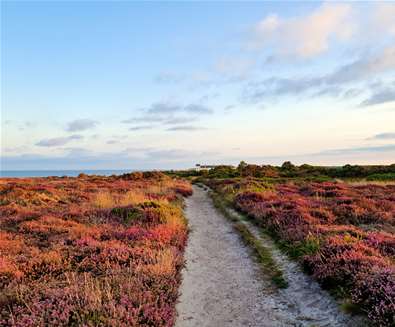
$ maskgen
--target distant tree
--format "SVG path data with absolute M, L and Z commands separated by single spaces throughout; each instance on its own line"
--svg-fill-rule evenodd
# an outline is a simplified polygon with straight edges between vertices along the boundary
M 363 166 L 346 164 L 346 165 L 343 166 L 341 170 L 341 176 L 339 177 L 362 177 L 367 174 L 363 171 L 365 170 Z
M 281 168 L 284 170 L 295 170 L 296 166 L 294 165 L 289 161 L 286 161 L 282 164 Z
M 272 178 L 279 177 L 279 172 L 277 167 L 275 167 L 268 165 L 264 165 L 262 166 L 261 167 L 261 173 L 263 177 L 267 177 Z
M 238 166 L 237 169 L 240 174 L 247 165 L 248 167 L 248 165 L 245 161 L 241 161 Z
M 254 165 L 251 164 L 244 166 L 240 172 L 240 175 L 244 177 L 248 176 L 253 177 L 262 177 L 261 171 L 261 167 L 257 165 Z
M 228 165 L 219 165 L 221 166 L 217 166 L 209 170 L 208 174 L 210 177 L 221 178 L 228 178 L 235 177 L 238 175 L 238 171 L 233 167 Z

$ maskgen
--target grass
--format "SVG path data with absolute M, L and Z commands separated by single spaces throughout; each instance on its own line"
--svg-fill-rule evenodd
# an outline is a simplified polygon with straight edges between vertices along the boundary
M 269 276 L 274 285 L 279 288 L 285 288 L 289 285 L 284 276 L 282 270 L 278 266 L 272 255 L 271 251 L 263 245 L 261 240 L 254 235 L 243 221 L 243 218 L 237 214 L 232 214 L 229 210 L 227 205 L 220 195 L 210 191 L 210 195 L 213 201 L 214 206 L 229 220 L 233 223 L 233 227 L 238 231 L 244 243 L 250 247 L 253 251 L 253 253 L 265 275 Z
M 395 181 L 393 180 L 374 180 L 365 179 L 361 180 L 349 180 L 351 181 L 345 180 L 344 183 L 346 183 L 352 186 L 359 186 L 376 185 L 380 186 L 395 185 Z
M 86 176 L 62 178 L 0 179 L 0 326 L 159 326 L 168 327 L 173 325 L 176 317 L 175 305 L 181 280 L 180 271 L 184 264 L 183 253 L 187 238 L 187 223 L 182 210 L 183 196 L 192 195 L 191 185 L 185 181 L 168 177 L 157 172 L 108 176 Z

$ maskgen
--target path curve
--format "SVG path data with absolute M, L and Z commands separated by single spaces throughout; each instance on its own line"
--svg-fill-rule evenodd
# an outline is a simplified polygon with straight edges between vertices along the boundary
M 194 194 L 186 200 L 186 213 L 191 231 L 186 250 L 186 268 L 182 271 L 183 280 L 180 290 L 181 294 L 176 308 L 178 313 L 176 327 L 205 327 L 222 326 L 249 327 L 306 326 L 351 326 L 349 318 L 333 307 L 334 301 L 328 296 L 324 301 L 328 307 L 320 308 L 313 302 L 318 300 L 315 295 L 304 299 L 298 296 L 290 298 L 290 291 L 283 292 L 274 290 L 270 281 L 265 279 L 257 263 L 251 258 L 250 249 L 245 247 L 229 222 L 213 207 L 212 202 L 207 193 L 203 190 L 194 186 Z M 293 277 L 298 278 L 300 274 L 304 274 L 296 269 Z M 302 313 L 294 307 L 308 308 Z M 311 316 L 307 315 L 312 305 Z M 304 301 L 301 305 L 294 301 Z

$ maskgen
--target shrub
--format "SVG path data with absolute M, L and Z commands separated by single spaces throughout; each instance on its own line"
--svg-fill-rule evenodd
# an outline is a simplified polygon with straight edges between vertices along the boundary
M 60 178 L 8 179 L 0 182 L 0 326 L 15 326 L 172 326 L 175 319 L 175 307 L 187 233 L 186 223 L 183 216 L 181 195 L 191 195 L 191 186 L 185 181 L 170 178 L 158 172 L 109 177 L 84 175 L 77 178 Z
M 368 309 L 368 316 L 374 321 L 384 326 L 391 326 L 395 320 L 395 301 L 394 303 L 395 295 L 395 272 L 393 268 L 384 268 L 375 266 L 368 272 L 358 273 L 352 295 L 353 300 L 357 303 Z
M 358 185 L 354 186 L 338 183 L 308 183 L 304 182 L 299 185 L 294 183 L 278 184 L 272 191 L 240 191 L 233 199 L 235 207 L 250 216 L 255 222 L 269 231 L 277 238 L 282 246 L 292 256 L 300 259 L 307 270 L 326 287 L 340 291 L 343 296 L 350 297 L 367 312 L 373 323 L 387 327 L 394 323 L 394 286 L 393 263 L 395 244 L 395 238 L 392 232 L 395 221 L 395 188 L 391 185 Z M 231 181 L 219 182 L 214 183 L 216 190 L 230 195 L 236 184 Z M 345 167 L 350 175 L 359 174 L 359 168 Z M 288 164 L 282 168 L 288 172 L 297 169 Z

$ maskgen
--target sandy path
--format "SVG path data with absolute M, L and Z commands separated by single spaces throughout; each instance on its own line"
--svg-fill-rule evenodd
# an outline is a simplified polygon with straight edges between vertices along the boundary
M 186 213 L 191 231 L 186 252 L 187 265 L 183 272 L 183 280 L 180 292 L 180 300 L 177 306 L 178 316 L 175 327 L 255 326 L 269 327 L 284 326 L 354 326 L 356 325 L 337 309 L 336 303 L 313 282 L 282 256 L 279 257 L 282 265 L 287 267 L 286 276 L 292 279 L 289 289 L 278 291 L 274 290 L 270 282 L 264 278 L 258 266 L 251 257 L 250 250 L 243 245 L 238 235 L 234 231 L 231 225 L 213 206 L 211 201 L 206 192 L 194 186 L 194 195 L 187 199 Z

